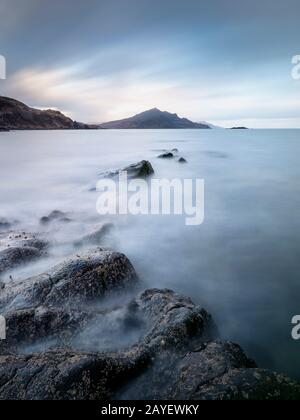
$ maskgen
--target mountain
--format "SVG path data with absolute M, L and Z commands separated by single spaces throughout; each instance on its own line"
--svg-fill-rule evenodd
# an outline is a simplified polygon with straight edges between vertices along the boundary
M 189 120 L 185 118 L 181 118 L 176 114 L 172 114 L 168 112 L 163 112 L 156 108 L 143 112 L 132 117 L 120 120 L 104 123 L 100 125 L 100 128 L 111 129 L 209 129 L 210 127 L 208 124 L 196 123 Z
M 23 103 L 11 98 L 3 97 L 0 96 L 0 131 L 9 130 L 44 129 L 48 130 L 53 129 L 80 129 L 97 128 L 85 124 L 74 121 L 58 111 L 52 110 L 42 110 L 31 108 Z

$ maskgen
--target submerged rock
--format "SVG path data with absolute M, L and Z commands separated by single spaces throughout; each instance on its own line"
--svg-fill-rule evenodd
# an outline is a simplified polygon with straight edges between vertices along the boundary
M 80 247 L 88 245 L 101 245 L 102 239 L 106 236 L 114 229 L 114 225 L 111 223 L 105 223 L 96 229 L 91 233 L 78 240 L 74 242 L 75 247 Z
M 105 177 L 114 177 L 118 176 L 121 172 L 127 172 L 128 179 L 129 178 L 144 178 L 154 174 L 154 170 L 150 162 L 145 160 L 143 160 L 139 162 L 128 166 L 118 170 L 101 173 L 100 176 Z
M 40 220 L 40 224 L 45 225 L 46 225 L 54 221 L 57 221 L 67 223 L 71 221 L 72 220 L 67 217 L 67 214 L 58 210 L 54 210 L 54 211 L 49 214 L 50 215 L 41 218 Z

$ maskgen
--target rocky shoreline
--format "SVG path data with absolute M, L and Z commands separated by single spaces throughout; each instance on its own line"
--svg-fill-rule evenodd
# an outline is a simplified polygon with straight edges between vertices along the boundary
M 5 317 L 7 325 L 7 339 L 0 341 L 0 399 L 43 400 L 49 399 L 68 400 L 128 399 L 203 400 L 300 399 L 300 385 L 286 376 L 258 368 L 253 360 L 249 359 L 239 345 L 220 340 L 218 329 L 209 313 L 187 297 L 165 288 L 144 290 L 143 281 L 128 258 L 123 254 L 103 246 L 103 239 L 113 226 L 105 224 L 74 242 L 74 254 L 46 272 L 27 278 L 15 280 L 10 276 L 11 270 L 48 256 L 55 244 L 50 241 L 45 233 L 31 233 L 17 230 L 15 222 L 0 219 L 0 314 Z M 41 228 L 53 223 L 71 223 L 72 219 L 62 212 L 54 211 L 40 220 Z M 149 176 L 154 172 L 150 162 L 143 161 L 131 166 L 132 176 Z M 117 336 L 114 345 L 106 345 L 105 338 L 111 334 Z M 178 152 L 174 148 L 171 152 L 176 158 Z M 115 176 L 119 171 L 113 171 L 110 176 Z

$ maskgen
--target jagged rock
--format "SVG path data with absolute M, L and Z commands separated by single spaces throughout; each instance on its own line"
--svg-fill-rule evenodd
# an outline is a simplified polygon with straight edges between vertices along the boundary
M 48 245 L 46 241 L 32 234 L 24 232 L 20 232 L 10 231 L 11 232 L 0 233 L 0 274 L 5 272 L 16 267 L 27 263 L 42 256 L 46 255 L 45 250 Z
M 44 225 L 46 225 L 54 221 L 64 222 L 67 223 L 71 221 L 71 219 L 67 217 L 67 214 L 58 210 L 55 210 L 52 212 L 47 216 L 45 216 L 40 219 L 40 223 Z
M 135 178 L 144 178 L 153 174 L 154 174 L 154 170 L 150 162 L 145 160 L 141 160 L 143 161 L 128 166 L 122 169 L 117 169 L 119 170 L 105 172 L 100 174 L 100 176 L 105 177 L 114 177 L 118 176 L 121 172 L 127 172 L 127 176 L 132 179 Z
M 114 227 L 114 225 L 110 223 L 106 223 L 96 229 L 95 230 L 95 231 L 74 242 L 75 247 L 80 247 L 88 245 L 101 245 L 101 243 L 104 237 L 109 234 Z

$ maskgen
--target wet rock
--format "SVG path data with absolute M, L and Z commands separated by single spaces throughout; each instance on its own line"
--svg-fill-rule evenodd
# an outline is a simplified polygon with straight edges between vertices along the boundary
M 146 347 L 151 350 L 172 348 L 173 350 L 177 349 L 181 349 L 191 346 L 193 342 L 201 342 L 209 338 L 215 337 L 217 331 L 214 323 L 210 315 L 202 308 L 194 304 L 189 298 L 177 294 L 173 291 L 168 289 L 149 289 L 142 293 L 131 303 L 130 307 L 136 317 L 140 316 L 147 320 L 148 330 L 142 340 L 142 346 Z
M 163 159 L 172 159 L 174 158 L 174 154 L 171 152 L 165 152 L 157 156 L 158 158 Z
M 143 160 L 139 162 L 128 166 L 122 169 L 118 169 L 118 170 L 101 173 L 100 176 L 105 177 L 114 177 L 118 176 L 121 172 L 127 172 L 127 176 L 132 179 L 137 178 L 144 178 L 154 174 L 154 170 L 150 162 L 145 160 Z
M 4 313 L 6 321 L 7 331 L 6 345 L 9 347 L 20 348 L 38 342 L 45 338 L 53 344 L 59 345 L 68 341 L 78 328 L 83 328 L 90 318 L 91 314 L 82 310 L 69 310 L 62 308 L 48 308 L 41 305 L 39 308 L 12 310 Z
M 36 354 L 27 356 L 9 355 L 0 356 L 0 400 L 92 400 L 109 399 L 117 385 L 133 374 L 138 365 L 142 365 L 144 358 L 134 360 L 130 357 L 114 355 L 104 355 L 92 353 L 82 353 L 66 350 Z
M 71 222 L 71 219 L 67 217 L 67 214 L 58 210 L 55 210 L 52 212 L 47 216 L 41 218 L 40 220 L 40 224 L 45 225 L 49 224 L 52 222 L 57 221 L 67 223 Z
M 0 233 L 0 274 L 32 261 L 46 255 L 46 249 L 48 244 L 45 240 L 40 238 L 35 235 L 24 232 L 8 231 L 10 232 Z
M 239 346 L 230 342 L 212 341 L 203 344 L 179 357 L 170 352 L 160 353 L 144 373 L 132 381 L 123 392 L 118 395 L 122 399 L 129 399 L 138 396 L 138 399 L 195 400 L 274 399 L 299 399 L 300 393 L 300 385 L 284 376 L 257 368 L 254 362 L 248 358 Z
M 125 255 L 101 248 L 99 248 L 82 256 L 78 256 L 70 259 L 62 263 L 45 273 L 25 280 L 16 281 L 9 283 L 0 296 L 0 312 L 4 313 L 10 310 L 36 308 L 40 306 L 58 306 L 62 304 L 67 304 L 71 306 L 76 306 L 79 302 L 88 301 L 101 297 L 113 291 L 123 290 L 138 283 L 138 277 L 132 265 Z
M 187 160 L 185 158 L 181 157 L 178 159 L 179 164 L 180 163 L 187 163 Z
M 74 242 L 74 246 L 79 247 L 90 245 L 100 245 L 104 238 L 106 236 L 114 229 L 114 225 L 110 223 L 106 223 L 95 229 L 94 232 L 93 232 Z
M 138 342 L 131 347 L 114 352 L 99 353 L 64 347 L 27 355 L 17 354 L 12 350 L 0 349 L 0 399 L 145 399 L 188 400 L 251 399 L 300 399 L 300 386 L 284 376 L 258 369 L 253 361 L 249 359 L 238 345 L 228 342 L 215 340 L 216 329 L 211 318 L 207 312 L 194 304 L 189 298 L 179 295 L 168 289 L 151 289 L 142 293 L 129 304 L 124 314 L 124 320 L 130 321 L 142 318 L 145 324 L 145 332 Z M 69 325 L 70 318 L 65 314 L 57 318 L 57 308 L 53 308 L 52 312 L 44 308 L 38 315 L 45 334 L 55 328 L 61 330 L 60 323 Z M 20 316 L 30 319 L 30 311 L 23 311 Z M 82 326 L 82 319 L 79 315 L 78 324 Z M 74 334 L 70 323 L 70 335 Z

